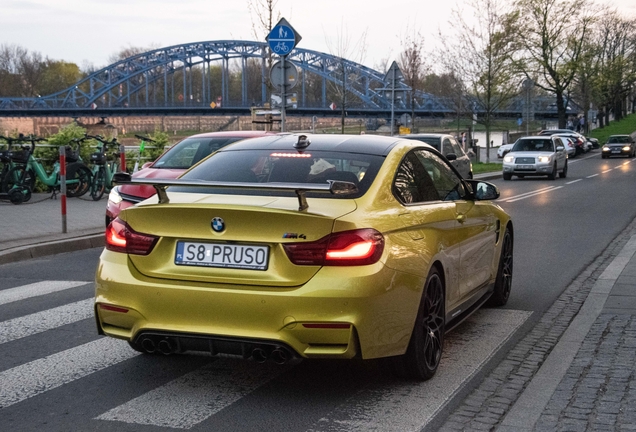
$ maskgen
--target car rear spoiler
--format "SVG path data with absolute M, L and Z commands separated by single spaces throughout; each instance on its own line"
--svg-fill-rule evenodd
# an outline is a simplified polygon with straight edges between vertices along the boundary
M 150 179 L 132 178 L 129 173 L 119 172 L 114 174 L 113 179 L 113 183 L 120 184 L 143 185 L 150 185 L 154 187 L 157 192 L 159 203 L 166 204 L 170 202 L 166 190 L 169 186 L 193 187 L 191 188 L 212 187 L 234 189 L 269 190 L 274 191 L 294 191 L 298 197 L 299 205 L 299 211 L 307 210 L 308 206 L 306 196 L 307 192 L 329 193 L 335 195 L 344 195 L 358 192 L 358 188 L 354 183 L 343 181 L 328 180 L 327 183 L 314 184 L 312 183 L 281 183 L 277 182 L 267 183 L 231 182 L 206 181 L 202 180 L 170 179 Z

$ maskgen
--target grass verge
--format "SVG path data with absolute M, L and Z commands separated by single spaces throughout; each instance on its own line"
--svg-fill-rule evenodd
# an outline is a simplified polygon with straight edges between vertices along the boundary
M 483 163 L 479 162 L 477 163 L 473 163 L 473 173 L 474 175 L 493 172 L 502 171 L 502 163 Z

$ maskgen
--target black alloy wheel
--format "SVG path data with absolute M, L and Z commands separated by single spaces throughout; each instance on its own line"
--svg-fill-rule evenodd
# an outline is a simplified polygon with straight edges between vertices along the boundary
M 488 301 L 488 306 L 494 306 L 496 307 L 505 305 L 509 298 L 512 286 L 513 266 L 513 252 L 514 244 L 513 237 L 509 228 L 506 228 L 502 241 L 502 246 L 497 274 L 495 282 L 493 294 Z
M 415 324 L 407 350 L 404 355 L 386 359 L 391 362 L 390 366 L 393 373 L 401 377 L 423 381 L 431 379 L 436 373 L 442 357 L 445 328 L 445 287 L 437 269 L 433 267 L 428 275 L 418 311 Z

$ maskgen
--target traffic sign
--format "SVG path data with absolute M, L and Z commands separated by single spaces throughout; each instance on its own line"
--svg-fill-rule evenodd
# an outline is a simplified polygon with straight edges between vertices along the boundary
M 402 81 L 404 77 L 397 63 L 394 60 L 384 78 L 384 81 L 389 83 L 390 86 L 396 86 L 397 81 Z
M 296 46 L 301 39 L 301 37 L 285 19 L 283 17 L 270 32 L 266 39 L 271 50 L 275 53 L 281 56 L 284 56 L 290 53 L 292 49 Z
M 298 79 L 298 67 L 292 62 L 288 60 L 284 62 L 284 70 L 282 61 L 278 61 L 273 64 L 270 70 L 270 79 L 273 85 L 277 87 L 286 86 L 286 89 L 291 89 L 296 86 Z

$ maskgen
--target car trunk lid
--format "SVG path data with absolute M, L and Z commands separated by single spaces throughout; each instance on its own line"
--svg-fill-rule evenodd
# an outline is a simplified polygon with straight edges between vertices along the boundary
M 140 273 L 148 277 L 185 281 L 245 285 L 270 285 L 293 287 L 307 282 L 318 270 L 319 266 L 299 266 L 291 264 L 281 244 L 287 243 L 316 241 L 332 232 L 334 220 L 357 209 L 354 200 L 325 198 L 309 200 L 309 209 L 299 212 L 297 198 L 291 197 L 170 193 L 170 204 L 155 204 L 152 198 L 137 206 L 126 210 L 120 215 L 133 230 L 160 237 L 152 252 L 148 256 L 130 255 L 131 262 Z M 216 252 L 229 254 L 227 261 L 207 262 L 196 264 L 197 258 L 185 264 L 177 264 L 176 253 L 185 253 L 184 247 L 190 247 L 189 258 L 200 252 L 215 255 Z M 254 267 L 255 263 L 244 263 L 242 254 L 250 252 L 266 250 L 267 258 L 264 266 Z

